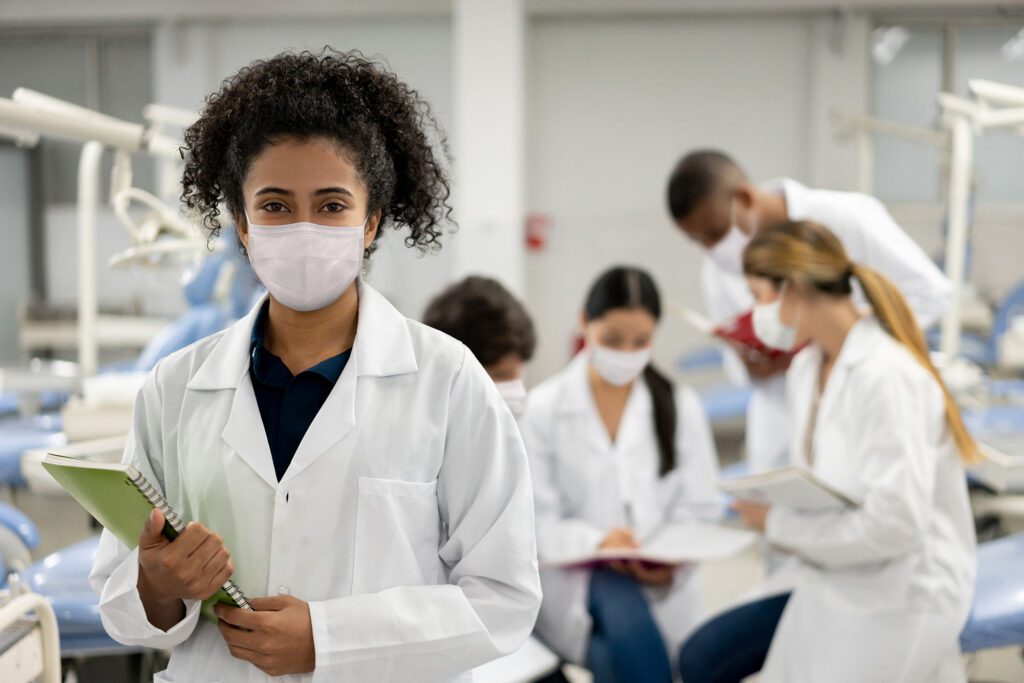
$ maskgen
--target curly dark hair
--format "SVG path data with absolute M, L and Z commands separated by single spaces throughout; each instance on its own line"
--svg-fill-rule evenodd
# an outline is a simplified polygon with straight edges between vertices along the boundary
M 338 143 L 349 154 L 368 191 L 369 212 L 382 211 L 377 238 L 385 227 L 407 228 L 406 245 L 425 251 L 439 248 L 442 227 L 450 221 L 450 182 L 439 155 L 449 158 L 446 139 L 427 102 L 393 73 L 356 51 L 340 52 L 326 46 L 319 54 L 286 52 L 265 61 L 256 61 L 223 82 L 220 89 L 208 97 L 200 118 L 185 131 L 183 152 L 184 164 L 182 202 L 199 215 L 211 238 L 220 233 L 222 202 L 234 216 L 244 208 L 242 185 L 252 160 L 268 145 L 285 136 L 302 140 L 321 137 Z M 436 134 L 436 145 L 432 145 L 431 134 Z
M 424 324 L 444 332 L 465 344 L 485 368 L 493 365 L 509 354 L 515 354 L 525 361 L 532 359 L 536 344 L 536 338 L 532 322 L 524 307 L 497 280 L 479 276 L 470 276 L 446 288 L 429 303 L 423 318 Z

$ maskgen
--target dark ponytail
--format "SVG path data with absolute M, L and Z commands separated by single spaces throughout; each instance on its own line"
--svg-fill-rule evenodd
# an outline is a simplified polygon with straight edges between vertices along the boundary
M 677 427 L 677 415 L 673 383 L 650 364 L 644 369 L 644 378 L 652 397 L 654 426 L 660 453 L 659 476 L 663 476 L 672 471 L 676 465 L 675 438 Z
M 596 320 L 612 309 L 625 308 L 630 309 L 641 308 L 649 312 L 658 321 L 661 316 L 661 305 L 659 292 L 653 279 L 647 272 L 638 268 L 620 266 L 607 271 L 597 279 L 590 289 L 585 303 L 584 312 L 587 320 Z M 664 476 L 676 467 L 675 440 L 678 422 L 673 383 L 649 363 L 642 374 L 652 398 L 653 412 L 653 425 L 659 449 L 659 476 Z

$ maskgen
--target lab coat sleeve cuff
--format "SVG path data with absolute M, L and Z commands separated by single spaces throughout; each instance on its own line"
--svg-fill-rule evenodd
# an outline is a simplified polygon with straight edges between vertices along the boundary
M 330 617 L 326 601 L 314 601 L 308 603 L 314 644 L 315 660 L 315 669 L 321 669 L 326 666 L 330 666 L 332 662 L 331 651 L 330 624 Z
M 608 533 L 582 520 L 573 518 L 563 520 L 546 525 L 541 521 L 537 534 L 538 549 L 542 560 L 556 560 L 560 558 L 581 556 L 595 552 Z
M 607 532 L 597 528 L 586 525 L 581 525 L 580 534 L 580 540 L 582 547 L 590 551 L 596 551 L 607 536 Z
M 499 655 L 486 629 L 458 587 L 448 585 L 398 588 L 374 594 L 364 594 L 308 603 L 315 651 L 315 681 L 356 680 L 441 680 L 455 677 L 460 673 Z
M 138 549 L 134 549 L 114 570 L 105 583 L 100 598 L 101 619 L 107 633 L 116 641 L 129 645 L 138 645 L 168 650 L 187 640 L 196 626 L 200 612 L 201 600 L 184 600 L 186 611 L 183 619 L 166 632 L 150 624 L 137 588 L 139 560 Z
M 790 543 L 792 543 L 792 539 L 787 538 L 787 529 L 791 528 L 793 515 L 798 513 L 776 506 L 772 506 L 769 510 L 765 520 L 764 537 L 771 544 L 781 546 L 786 546 Z

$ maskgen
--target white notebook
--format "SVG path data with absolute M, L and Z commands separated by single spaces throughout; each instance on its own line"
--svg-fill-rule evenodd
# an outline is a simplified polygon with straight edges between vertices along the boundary
M 753 543 L 756 537 L 753 532 L 700 521 L 687 521 L 662 524 L 640 541 L 643 547 L 636 549 L 612 549 L 596 550 L 585 555 L 556 558 L 540 562 L 542 568 L 589 567 L 620 560 L 637 560 L 652 564 L 672 565 L 720 559 L 733 555 L 743 550 Z
M 719 481 L 719 488 L 739 499 L 809 511 L 857 507 L 858 503 L 819 479 L 805 467 L 787 467 L 752 475 Z

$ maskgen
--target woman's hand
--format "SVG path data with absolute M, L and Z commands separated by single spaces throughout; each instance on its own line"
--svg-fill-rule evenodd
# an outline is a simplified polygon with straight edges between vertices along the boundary
M 221 537 L 199 523 L 191 522 L 183 532 L 172 541 L 163 536 L 164 516 L 154 508 L 139 539 L 139 569 L 137 587 L 150 623 L 164 631 L 181 621 L 185 613 L 183 599 L 203 600 L 213 595 L 231 576 L 233 569 L 230 557 Z
M 608 533 L 603 541 L 599 544 L 599 550 L 612 549 L 635 549 L 641 546 L 634 535 L 632 530 L 627 528 L 613 528 Z M 614 570 L 624 574 L 632 574 L 627 562 L 621 561 L 613 561 L 608 564 Z
M 639 547 L 639 543 L 635 538 L 633 531 L 627 528 L 613 528 L 608 533 L 603 541 L 599 544 L 599 549 L 634 549 Z
M 223 604 L 215 605 L 214 610 L 220 621 L 218 625 L 232 655 L 237 658 L 251 663 L 269 676 L 309 673 L 315 669 L 315 652 L 311 620 L 308 603 L 289 595 L 250 599 L 254 611 L 249 611 Z
M 758 380 L 766 379 L 784 372 L 788 368 L 789 358 L 785 355 L 780 355 L 775 357 L 734 341 L 729 341 L 731 345 L 743 363 L 749 376 L 753 379 Z
M 732 507 L 740 516 L 745 523 L 752 528 L 760 532 L 764 532 L 766 524 L 766 519 L 771 507 L 765 504 L 747 501 L 737 500 L 732 503 Z
M 649 564 L 642 561 L 632 560 L 628 562 L 628 568 L 631 575 L 639 582 L 650 586 L 659 587 L 666 587 L 671 585 L 673 581 L 676 567 L 669 565 Z

